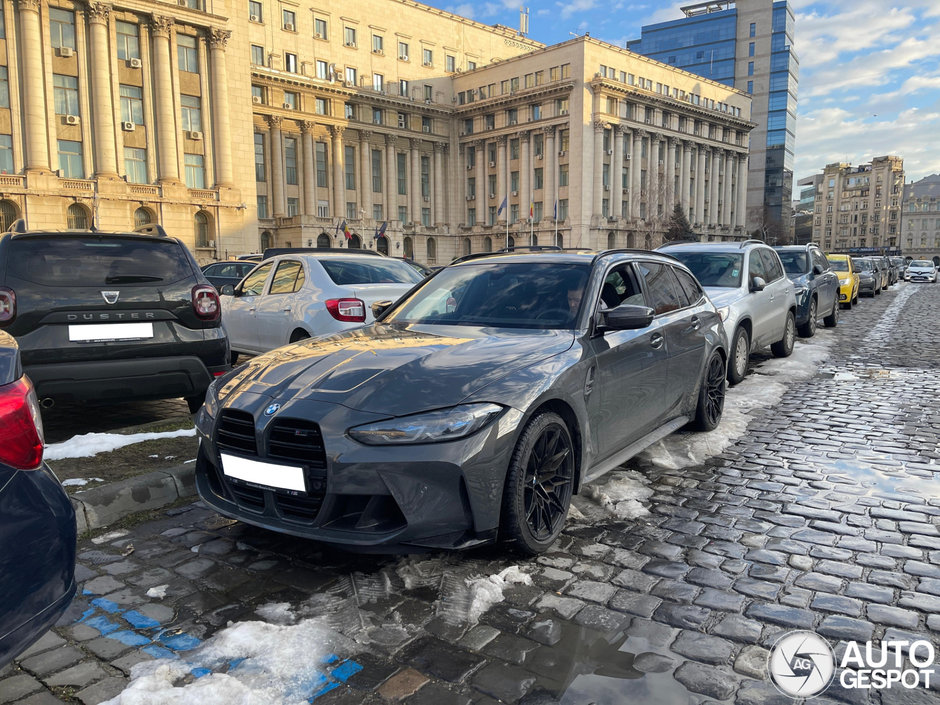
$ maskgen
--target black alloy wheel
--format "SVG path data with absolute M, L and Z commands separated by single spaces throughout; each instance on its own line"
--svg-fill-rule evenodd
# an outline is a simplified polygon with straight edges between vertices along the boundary
M 544 412 L 532 419 L 523 432 L 512 455 L 503 499 L 502 530 L 504 538 L 522 553 L 533 555 L 543 552 L 555 541 L 564 527 L 573 491 L 575 464 L 574 447 L 570 433 L 564 420 L 554 412 Z
M 721 421 L 726 393 L 726 376 L 725 363 L 719 351 L 713 351 L 708 361 L 700 390 L 696 414 L 692 424 L 692 429 L 700 431 L 710 431 L 716 428 Z

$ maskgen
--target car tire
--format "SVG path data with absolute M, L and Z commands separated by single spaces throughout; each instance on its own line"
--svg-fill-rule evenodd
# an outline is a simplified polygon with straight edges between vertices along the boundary
M 564 528 L 574 486 L 575 464 L 575 451 L 570 432 L 564 420 L 557 413 L 545 412 L 537 415 L 527 424 L 518 441 L 510 461 L 503 497 L 500 528 L 501 538 L 519 552 L 528 555 L 536 555 L 545 551 L 553 544 Z
M 205 400 L 204 394 L 203 396 L 191 397 L 184 398 L 187 403 L 190 414 L 196 414 L 202 406 Z
M 731 355 L 728 363 L 727 378 L 730 385 L 735 385 L 743 381 L 747 374 L 750 351 L 750 341 L 748 332 L 742 327 L 737 328 L 733 337 L 731 348 Z
M 700 431 L 710 431 L 715 429 L 721 421 L 726 391 L 726 375 L 725 362 L 720 353 L 715 349 L 709 358 L 700 388 L 695 417 L 690 425 L 693 430 Z
M 833 308 L 830 314 L 823 318 L 824 326 L 828 328 L 833 328 L 838 325 L 839 317 L 839 308 L 840 308 L 837 298 L 834 303 Z
M 236 351 L 231 351 L 230 356 L 230 363 L 232 366 L 236 365 L 239 358 L 239 353 L 235 352 Z
M 817 299 L 813 297 L 810 304 L 809 312 L 809 316 L 806 322 L 798 327 L 798 332 L 801 337 L 808 338 L 813 337 L 817 328 L 818 304 Z
M 792 311 L 788 311 L 783 337 L 778 341 L 771 345 L 771 351 L 775 357 L 789 357 L 792 353 L 795 341 L 795 319 Z

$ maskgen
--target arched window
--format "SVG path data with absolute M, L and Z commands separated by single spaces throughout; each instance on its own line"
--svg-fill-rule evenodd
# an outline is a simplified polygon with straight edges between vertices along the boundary
M 274 241 L 272 233 L 269 231 L 264 231 L 261 235 L 260 242 L 262 254 L 266 249 L 273 247 Z
M 636 246 L 635 242 L 636 242 L 634 233 L 628 233 L 627 238 L 626 247 L 629 249 L 634 249 Z
M 432 237 L 427 238 L 427 261 L 430 265 L 436 263 L 436 240 Z
M 332 245 L 331 237 L 325 233 L 321 233 L 317 239 L 317 248 L 328 248 Z
M 16 204 L 8 200 L 2 200 L 0 203 L 0 231 L 7 231 L 18 216 Z
M 644 244 L 644 249 L 648 250 L 652 250 L 652 239 L 651 235 L 647 234 L 645 237 Z
M 149 224 L 154 221 L 151 213 L 147 208 L 139 207 L 134 211 L 134 227 L 137 228 Z
M 85 230 L 89 229 L 89 212 L 82 204 L 74 203 L 67 208 L 67 225 L 68 229 L 77 230 Z
M 205 248 L 209 247 L 209 216 L 205 213 L 201 211 L 196 213 L 194 217 L 195 239 L 195 246 L 198 248 Z
M 562 233 L 557 233 L 556 238 L 555 245 L 560 248 L 564 248 L 564 239 Z
M 404 258 L 413 259 L 414 257 L 413 240 L 411 236 L 406 236 L 403 241 Z
M 513 236 L 509 236 L 507 240 L 507 247 L 512 250 L 515 246 L 515 240 Z
M 362 242 L 361 237 L 357 234 L 353 233 L 348 241 L 348 247 L 354 249 L 362 249 Z
M 616 236 L 614 232 L 609 232 L 607 238 L 607 249 L 616 249 Z
M 472 244 L 470 238 L 464 238 L 463 247 L 463 254 L 468 255 L 472 253 Z
M 388 250 L 389 250 L 387 237 L 381 235 L 376 241 L 376 247 L 377 251 L 384 255 L 388 255 Z
M 492 252 L 492 241 L 490 236 L 485 236 L 483 242 L 483 252 Z

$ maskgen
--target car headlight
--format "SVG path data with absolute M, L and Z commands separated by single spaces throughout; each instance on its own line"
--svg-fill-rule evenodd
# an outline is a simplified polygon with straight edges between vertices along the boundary
M 209 385 L 202 409 L 209 417 L 214 418 L 217 416 L 219 408 L 218 390 L 219 382 L 222 378 L 218 378 Z
M 503 407 L 492 403 L 472 403 L 434 411 L 389 419 L 359 426 L 349 429 L 348 434 L 356 440 L 369 445 L 434 443 L 459 439 L 470 435 L 481 429 L 503 412 Z
M 840 279 L 839 282 L 841 286 L 846 286 L 850 284 L 850 279 Z
M 721 321 L 727 320 L 730 314 L 730 306 L 724 306 L 717 309 Z

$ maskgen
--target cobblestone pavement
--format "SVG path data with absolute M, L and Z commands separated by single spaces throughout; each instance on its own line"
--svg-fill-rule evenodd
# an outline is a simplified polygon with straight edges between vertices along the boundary
M 774 705 L 794 703 L 766 680 L 767 652 L 779 636 L 793 629 L 813 629 L 842 653 L 848 640 L 930 640 L 936 647 L 940 633 L 940 387 L 937 318 L 940 286 L 902 284 L 844 314 L 836 331 L 820 330 L 819 337 L 832 341 L 831 356 L 811 379 L 791 382 L 778 405 L 754 416 L 747 433 L 704 465 L 676 470 L 642 466 L 653 492 L 645 520 L 570 525 L 553 552 L 533 560 L 520 560 L 493 548 L 460 554 L 380 559 L 351 555 L 225 520 L 194 503 L 118 533 L 81 542 L 78 572 L 83 591 L 58 627 L 0 675 L 0 703 L 99 702 L 122 691 L 134 663 L 168 656 L 186 664 L 193 647 L 231 622 L 259 619 L 256 608 L 271 603 L 269 622 L 289 609 L 297 616 L 318 615 L 339 637 L 298 700 L 335 704 L 405 702 L 413 705 L 461 703 L 617 703 Z M 910 705 L 940 703 L 940 682 L 925 688 L 868 691 L 832 685 L 814 704 Z M 532 585 L 510 584 L 504 599 L 468 623 L 472 596 L 465 578 L 493 575 L 515 565 L 530 573 Z M 193 665 L 181 681 L 240 667 L 233 662 Z

